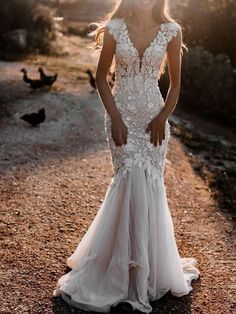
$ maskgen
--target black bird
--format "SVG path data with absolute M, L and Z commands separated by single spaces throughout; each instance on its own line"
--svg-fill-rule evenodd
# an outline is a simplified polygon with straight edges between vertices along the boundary
M 115 70 L 114 72 L 110 72 L 109 70 L 109 78 L 108 82 L 111 88 L 114 86 L 115 82 Z
M 115 82 L 115 71 L 111 74 L 112 76 L 112 81 Z
M 41 88 L 45 86 L 44 81 L 36 79 L 37 80 L 31 79 L 29 78 L 27 74 L 27 70 L 24 68 L 23 67 L 20 71 L 24 73 L 23 77 L 23 81 L 28 84 L 29 84 L 31 89 L 35 91 L 36 89 Z
M 89 68 L 86 72 L 89 76 L 89 80 L 90 84 L 93 89 L 91 92 L 95 92 L 97 88 L 95 79 L 93 75 L 91 70 Z
M 39 67 L 38 72 L 39 70 L 40 75 L 40 79 L 43 81 L 46 86 L 52 86 L 55 81 L 57 80 L 58 74 L 56 73 L 55 75 L 49 76 L 45 74 L 42 67 Z
M 39 113 L 34 112 L 29 114 L 25 114 L 19 118 L 29 123 L 30 124 L 35 127 L 37 126 L 45 120 L 46 116 L 45 112 L 45 108 L 41 108 L 38 112 Z

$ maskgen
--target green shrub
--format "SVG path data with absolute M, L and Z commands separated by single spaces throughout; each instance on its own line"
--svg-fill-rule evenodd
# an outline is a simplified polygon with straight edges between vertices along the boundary
M 1 14 L 0 33 L 4 33 L 15 29 L 22 29 L 26 28 L 28 29 L 33 26 L 32 15 L 36 5 L 34 0 L 0 0 L 1 12 Z
M 53 17 L 51 11 L 48 7 L 38 4 L 33 0 L 0 0 L 1 10 L 0 37 L 1 42 L 3 43 L 0 48 L 0 57 L 7 57 L 7 55 L 15 52 L 17 58 L 18 51 L 15 51 L 15 46 L 10 44 L 10 40 L 8 34 L 12 31 L 19 29 L 25 29 L 27 33 L 27 48 L 25 52 L 36 51 L 41 53 L 46 54 L 50 52 L 51 42 L 55 39 L 56 35 L 56 30 L 55 30 Z
M 184 33 L 183 37 L 186 43 L 190 46 L 200 45 L 205 49 L 215 55 L 224 53 L 229 56 L 232 63 L 236 67 L 236 38 L 235 34 L 236 24 L 236 0 L 182 0 L 180 1 L 172 1 L 178 3 L 173 12 L 175 16 L 183 27 Z
M 55 28 L 52 14 L 50 9 L 47 7 L 40 5 L 39 5 L 34 9 L 32 21 L 32 25 L 33 27 L 29 33 L 29 45 L 33 50 L 36 49 L 41 53 L 45 53 L 46 54 L 50 53 L 51 43 L 52 41 L 56 39 L 56 32 Z
M 221 54 L 215 56 L 209 52 L 205 50 L 200 45 L 195 47 L 189 47 L 188 53 L 185 51 L 182 59 L 181 84 L 181 89 L 178 106 L 188 110 L 193 110 L 198 113 L 228 125 L 235 126 L 236 124 L 236 88 L 236 73 L 232 66 L 228 56 Z M 167 70 L 160 85 L 165 95 L 168 88 L 168 72 Z
M 184 54 L 182 65 L 182 78 L 181 101 L 181 105 L 189 107 L 216 115 L 236 115 L 236 106 L 235 108 L 236 96 L 235 90 L 236 82 L 235 75 L 228 56 L 221 54 L 215 56 L 205 50 L 200 45 L 193 48 L 189 48 L 189 51 Z

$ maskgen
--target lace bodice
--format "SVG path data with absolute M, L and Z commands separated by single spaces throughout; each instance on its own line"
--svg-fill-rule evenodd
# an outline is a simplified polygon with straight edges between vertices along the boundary
M 117 79 L 119 83 L 124 82 L 124 84 L 130 82 L 138 76 L 142 78 L 143 81 L 152 80 L 156 80 L 158 76 L 158 72 L 168 44 L 174 36 L 176 36 L 180 27 L 177 23 L 171 22 L 165 22 L 161 24 L 158 33 L 154 39 L 145 50 L 141 59 L 138 51 L 135 47 L 130 38 L 127 25 L 124 18 L 116 18 L 109 21 L 107 25 L 109 32 L 113 36 L 116 41 L 116 54 L 115 52 Z
M 117 180 L 121 174 L 125 176 L 127 171 L 131 171 L 133 166 L 144 167 L 150 176 L 154 179 L 163 175 L 163 165 L 170 133 L 169 129 L 170 127 L 168 120 L 166 121 L 165 132 L 165 139 L 160 146 L 154 146 L 150 141 L 150 134 L 144 133 L 148 124 L 160 111 L 164 105 L 164 100 L 161 94 L 158 84 L 158 72 L 169 42 L 177 33 L 180 27 L 178 24 L 171 22 L 161 24 L 157 35 L 145 50 L 141 59 L 138 51 L 133 44 L 129 36 L 128 29 L 124 19 L 120 18 L 116 18 L 109 21 L 107 25 L 109 32 L 113 36 L 116 41 L 115 59 L 116 79 L 112 92 L 117 108 L 121 114 L 122 118 L 128 129 L 128 139 L 126 145 L 116 146 L 112 138 L 111 131 L 111 119 L 105 110 L 105 128 L 112 156 L 112 160 Z

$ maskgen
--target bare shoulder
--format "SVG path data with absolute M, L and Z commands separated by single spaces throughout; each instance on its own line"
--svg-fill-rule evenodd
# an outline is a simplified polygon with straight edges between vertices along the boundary
M 182 32 L 182 28 L 180 24 L 175 21 L 169 21 L 165 23 L 164 22 L 164 27 L 167 32 L 168 30 L 168 32 L 173 34 L 175 36 L 178 34 L 176 33 L 180 33 Z
M 165 24 L 165 31 L 166 29 L 165 36 L 169 47 L 170 46 L 176 45 L 178 46 L 182 41 L 182 29 L 181 25 L 174 21 L 170 21 L 166 23 Z
M 106 23 L 106 27 L 110 30 L 111 29 L 117 29 L 121 24 L 123 19 L 121 18 L 116 17 L 114 18 L 113 18 L 107 21 L 109 22 Z
M 109 33 L 109 34 L 113 36 L 115 40 L 117 40 L 119 35 L 120 27 L 122 23 L 123 18 L 121 18 L 116 17 L 111 19 L 107 22 L 105 27 L 106 27 Z

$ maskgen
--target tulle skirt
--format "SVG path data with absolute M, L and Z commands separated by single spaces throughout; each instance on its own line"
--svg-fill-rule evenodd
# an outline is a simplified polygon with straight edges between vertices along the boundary
M 115 182 L 113 177 L 107 190 L 102 204 L 93 221 L 72 255 L 67 260 L 67 265 L 73 270 L 59 278 L 53 296 L 60 296 L 72 307 L 83 309 L 86 311 L 109 312 L 112 307 L 123 301 L 128 302 L 136 309 L 149 314 L 153 309 L 149 302 L 160 299 L 163 295 L 169 291 L 174 295 L 180 297 L 187 294 L 192 290 L 191 281 L 199 277 L 200 273 L 197 267 L 197 260 L 193 257 L 180 257 L 177 248 L 172 220 L 167 201 L 164 180 L 162 176 L 154 180 L 148 175 L 147 170 L 142 167 L 133 166 L 132 170 L 127 172 L 125 176 L 121 176 Z

